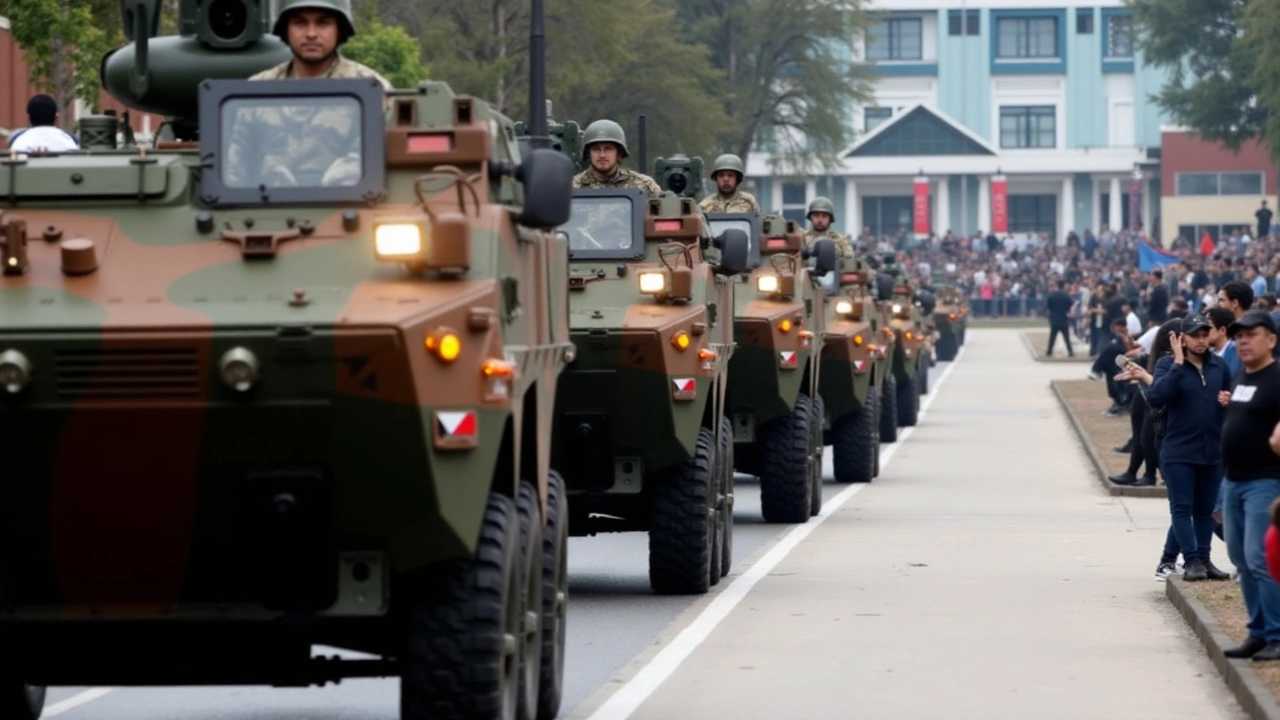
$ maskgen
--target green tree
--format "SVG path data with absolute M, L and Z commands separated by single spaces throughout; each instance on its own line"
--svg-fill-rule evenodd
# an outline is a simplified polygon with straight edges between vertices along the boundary
M 75 99 L 82 99 L 95 111 L 99 106 L 100 85 L 98 67 L 103 55 L 120 43 L 119 15 L 116 3 L 100 0 L 0 0 L 0 13 L 9 19 L 11 36 L 23 51 L 35 85 L 48 90 L 58 103 L 64 123 L 70 116 Z
M 1273 159 L 1280 161 L 1280 113 L 1276 112 L 1280 105 L 1280 50 L 1275 43 L 1280 31 L 1280 4 L 1274 0 L 1255 0 L 1250 3 L 1244 18 L 1244 44 L 1254 59 L 1254 69 L 1249 79 L 1257 94 L 1257 105 L 1265 114 L 1265 118 L 1257 121 L 1261 123 L 1260 136 L 1266 141 Z
M 725 72 L 727 87 L 725 106 L 731 124 L 722 135 L 722 146 L 744 158 L 763 136 L 770 140 L 776 170 L 802 170 L 816 166 L 830 168 L 838 164 L 838 154 L 850 144 L 854 135 L 849 120 L 853 105 L 869 98 L 869 71 L 851 57 L 851 42 L 865 31 L 868 18 L 861 0 L 665 0 L 679 9 L 681 24 L 693 38 L 709 47 L 714 65 Z
M 1179 124 L 1190 128 L 1203 138 L 1236 149 L 1246 140 L 1260 135 L 1268 121 L 1269 107 L 1258 102 L 1257 73 L 1259 48 L 1251 47 L 1245 23 L 1245 12 L 1250 0 L 1127 0 L 1134 17 L 1136 43 L 1145 62 L 1169 70 L 1169 79 L 1153 99 Z M 1253 0 L 1258 15 L 1275 14 L 1275 0 Z
M 427 70 L 422 62 L 418 43 L 402 28 L 385 25 L 376 21 L 361 23 L 356 34 L 342 47 L 342 55 L 366 65 L 382 74 L 397 88 L 413 88 L 428 76 Z

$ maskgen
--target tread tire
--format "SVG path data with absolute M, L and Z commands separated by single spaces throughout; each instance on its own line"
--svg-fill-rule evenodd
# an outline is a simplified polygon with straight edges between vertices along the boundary
M 8 667 L 3 667 L 0 671 L 0 718 L 18 720 L 37 720 L 43 712 L 46 698 L 46 688 L 42 686 L 34 686 L 24 683 L 21 678 Z
M 539 493 L 531 483 L 525 481 L 520 483 L 517 507 L 520 531 L 525 618 L 531 613 L 536 613 L 537 621 L 536 630 L 525 624 L 524 633 L 518 641 L 521 652 L 520 665 L 521 669 L 519 697 L 517 716 L 520 720 L 536 720 L 538 710 L 541 673 L 542 641 L 541 637 L 543 577 L 542 567 L 543 551 L 543 526 Z
M 879 426 L 881 443 L 896 443 L 898 435 L 897 394 L 897 382 L 891 371 L 887 373 L 880 397 L 880 419 Z
M 916 425 L 919 405 L 919 371 L 918 369 L 909 382 L 896 384 L 896 404 L 897 422 L 900 427 L 910 427 Z
M 761 450 L 761 466 L 760 485 L 762 514 L 767 523 L 804 523 L 810 518 L 812 483 L 809 469 L 810 425 L 812 417 L 811 402 L 806 394 L 801 393 L 791 414 L 771 421 L 764 428 Z
M 568 502 L 564 480 L 554 469 L 548 472 L 547 495 L 547 515 L 542 537 L 542 564 L 541 657 L 537 720 L 554 720 L 559 713 L 562 702 L 566 637 L 566 614 L 569 594 L 567 564 L 568 524 Z
M 651 589 L 658 594 L 699 594 L 707 592 L 710 586 L 710 567 L 714 535 L 714 516 L 715 498 L 713 470 L 716 437 L 704 427 L 699 433 L 694 456 L 675 466 L 655 483 L 653 510 L 649 533 L 649 572 Z
M 722 417 L 720 442 L 718 459 L 724 472 L 723 483 L 723 511 L 725 522 L 720 558 L 720 577 L 726 577 L 731 571 L 733 554 L 734 510 L 734 446 L 732 425 L 727 417 Z M 713 576 L 716 570 L 713 566 Z
M 833 425 L 833 460 L 835 480 L 839 483 L 867 483 L 872 481 L 876 473 L 878 445 L 874 388 L 868 395 L 868 403 L 861 409 L 845 415 Z
M 940 334 L 937 349 L 937 360 L 947 362 L 954 360 L 958 347 L 957 337 L 954 331 Z
M 928 364 L 927 366 L 921 368 L 919 377 L 920 387 L 920 395 L 928 395 L 929 391 L 929 377 L 930 373 Z
M 811 440 L 811 464 L 810 469 L 812 480 L 810 512 L 811 516 L 817 516 L 821 511 L 823 503 L 823 462 L 824 446 L 823 429 L 825 422 L 825 410 L 823 398 L 818 394 L 811 397 L 812 415 L 810 424 Z

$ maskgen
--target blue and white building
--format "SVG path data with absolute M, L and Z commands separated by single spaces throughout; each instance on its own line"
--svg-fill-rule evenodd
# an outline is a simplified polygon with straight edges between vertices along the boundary
M 874 64 L 874 101 L 850 112 L 857 139 L 840 156 L 841 167 L 831 173 L 779 175 L 773 169 L 767 141 L 748 157 L 748 174 L 765 206 L 802 222 L 807 203 L 817 195 L 830 197 L 837 210 L 837 226 L 854 235 L 866 225 L 874 234 L 895 234 L 902 227 L 912 231 L 913 181 L 922 174 L 929 179 L 931 230 L 940 236 L 950 229 L 960 235 L 991 229 L 991 177 L 1006 177 L 1009 233 L 1046 232 L 1060 242 L 1067 232 L 1129 225 L 1129 188 L 1142 188 L 1138 208 L 1145 228 L 1159 212 L 1159 152 L 1164 116 L 1148 96 L 1160 90 L 1166 73 L 1144 65 L 1134 46 L 1131 16 L 1119 0 L 873 0 L 874 19 L 867 38 L 851 42 L 851 53 Z

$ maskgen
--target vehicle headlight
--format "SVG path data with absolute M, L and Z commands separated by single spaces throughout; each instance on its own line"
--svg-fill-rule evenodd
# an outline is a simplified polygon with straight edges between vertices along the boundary
M 892 312 L 896 314 L 902 312 L 902 305 L 894 303 L 892 307 Z
M 412 257 L 420 255 L 423 249 L 422 225 L 414 223 L 389 223 L 375 226 L 374 232 L 375 248 L 378 258 L 395 259 Z
M 779 278 L 775 275 L 765 275 L 757 278 L 757 288 L 760 293 L 777 293 L 779 286 Z
M 851 314 L 853 310 L 853 307 L 851 302 L 847 300 L 840 300 L 835 305 L 835 311 L 837 314 L 844 315 Z
M 31 377 L 31 368 L 29 360 L 21 352 L 11 349 L 0 353 L 0 388 L 10 394 L 16 394 L 20 392 L 29 384 Z
M 659 271 L 648 271 L 639 273 L 638 279 L 640 292 L 650 294 L 659 293 L 667 290 L 667 276 L 665 272 Z
M 220 361 L 220 377 L 223 383 L 229 388 L 242 393 L 252 388 L 258 378 L 258 360 L 252 351 L 242 347 L 235 347 L 224 353 Z

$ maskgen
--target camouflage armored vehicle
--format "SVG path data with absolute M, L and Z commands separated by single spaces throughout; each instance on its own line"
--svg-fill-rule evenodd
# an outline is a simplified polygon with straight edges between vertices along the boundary
M 732 541 L 732 430 L 724 414 L 727 370 L 734 347 L 732 276 L 747 269 L 747 237 L 736 229 L 714 236 L 693 200 L 668 191 L 652 199 L 641 189 L 575 189 L 572 220 L 561 228 L 570 243 L 570 330 L 577 354 L 559 382 L 555 418 L 553 462 L 565 475 L 569 495 L 570 533 L 576 535 L 628 531 L 649 532 L 649 583 L 657 593 L 702 593 L 728 573 Z
M 881 297 L 888 297 L 891 314 L 890 325 L 895 337 L 892 371 L 895 387 L 895 409 L 899 428 L 916 425 L 922 386 L 927 381 L 929 344 L 925 319 L 917 301 L 915 284 L 894 262 L 893 255 L 886 255 L 877 277 Z
M 775 215 L 761 217 L 754 213 L 719 213 L 707 215 L 713 229 L 740 227 L 750 234 L 752 271 L 735 279 L 734 335 L 736 348 L 730 362 L 726 412 L 733 424 L 734 440 L 733 457 L 736 470 L 760 477 L 762 514 L 766 522 L 802 523 L 820 511 L 822 502 L 822 398 L 818 393 L 820 340 L 823 329 L 823 294 L 813 277 L 828 272 L 834 264 L 835 248 L 831 241 L 823 241 L 816 251 L 814 276 L 804 266 L 805 249 L 802 234 L 795 224 Z
M 46 685 L 322 684 L 352 677 L 400 676 L 400 718 L 552 718 L 559 710 L 563 671 L 567 526 L 566 489 L 550 466 L 551 414 L 558 376 L 571 351 L 565 308 L 567 246 L 552 230 L 569 218 L 571 165 L 552 149 L 519 155 L 508 120 L 480 99 L 456 95 L 440 81 L 388 93 L 374 80 L 328 79 L 249 82 L 242 78 L 288 58 L 263 5 L 237 3 L 213 25 L 207 16 L 226 3 L 180 2 L 182 36 L 152 37 L 159 1 L 123 7 L 133 42 L 104 60 L 104 85 L 127 106 L 174 117 L 167 144 L 117 147 L 112 118 L 90 118 L 105 132 L 85 135 L 83 152 L 9 157 L 0 176 L 0 427 L 12 451 L 0 493 L 0 718 L 36 718 Z M 311 117 L 321 120 L 337 159 L 317 169 L 315 153 L 280 156 L 277 143 L 319 141 Z M 335 646 L 376 656 L 358 660 L 312 657 L 312 645 Z
M 961 344 L 967 319 L 968 310 L 963 291 L 953 285 L 935 280 L 933 284 L 934 292 L 937 303 L 933 314 L 936 328 L 936 357 L 942 361 L 950 361 L 954 359 Z
M 833 447 L 833 465 L 836 482 L 870 482 L 879 472 L 880 425 L 883 401 L 883 385 L 889 377 L 894 336 L 888 320 L 870 292 L 873 271 L 864 259 L 844 257 L 838 275 L 839 291 L 828 296 L 826 338 L 822 353 L 821 386 L 827 412 L 825 442 Z

